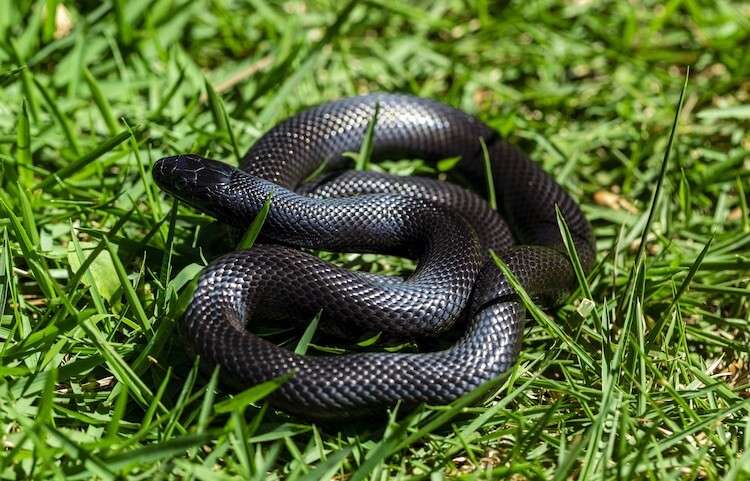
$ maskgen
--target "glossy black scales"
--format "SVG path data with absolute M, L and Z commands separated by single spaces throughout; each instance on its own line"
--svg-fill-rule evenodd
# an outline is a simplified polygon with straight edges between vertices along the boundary
M 592 231 L 577 205 L 550 176 L 476 118 L 441 103 L 405 95 L 376 94 L 330 102 L 305 111 L 277 125 L 257 141 L 244 158 L 240 169 L 191 154 L 163 158 L 154 165 L 153 176 L 164 190 L 224 222 L 245 228 L 271 194 L 271 208 L 263 228 L 263 241 L 247 251 L 230 253 L 212 262 L 204 271 L 182 323 L 184 334 L 200 357 L 221 366 L 222 376 L 239 387 L 247 387 L 292 371 L 293 377 L 272 395 L 272 401 L 283 409 L 312 417 L 331 418 L 361 414 L 395 404 L 447 403 L 479 385 L 502 375 L 516 360 L 521 343 L 524 313 L 511 288 L 486 253 L 491 248 L 502 257 L 532 295 L 551 300 L 575 286 L 575 277 L 563 247 L 555 213 L 557 204 L 569 227 L 584 267 L 588 270 L 594 258 Z M 407 339 L 438 335 L 462 319 L 468 319 L 466 333 L 448 350 L 416 354 L 372 353 L 337 356 L 300 356 L 256 336 L 245 327 L 256 315 L 309 320 L 322 309 L 321 328 L 340 335 L 359 335 L 372 330 Z M 454 171 L 481 193 L 485 184 L 481 138 L 487 146 L 501 217 L 477 194 L 460 186 L 426 178 L 393 176 L 369 172 L 341 171 L 352 162 L 342 154 L 358 150 L 378 103 L 379 109 L 374 137 L 373 161 L 386 158 L 420 158 L 431 161 L 460 156 Z M 299 248 L 347 252 L 376 252 L 417 258 L 417 269 L 407 280 L 354 272 L 327 263 Z M 306 183 L 302 182 L 322 164 L 332 173 Z

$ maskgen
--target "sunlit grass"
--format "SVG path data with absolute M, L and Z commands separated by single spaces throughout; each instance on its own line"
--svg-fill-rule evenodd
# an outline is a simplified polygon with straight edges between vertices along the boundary
M 44 0 L 3 3 L 0 8 L 0 475 L 3 479 L 90 478 L 350 480 L 373 479 L 749 479 L 750 223 L 748 213 L 750 98 L 750 10 L 743 2 L 526 2 L 373 0 L 366 3 L 148 0 L 66 3 Z M 275 122 L 311 104 L 375 90 L 402 91 L 442 100 L 479 116 L 539 162 L 580 201 L 595 230 L 599 258 L 592 272 L 558 310 L 542 312 L 532 306 L 520 361 L 507 378 L 446 407 L 430 407 L 344 424 L 314 424 L 273 411 L 262 399 L 277 385 L 273 382 L 233 395 L 221 387 L 220 376 L 200 370 L 177 336 L 176 320 L 188 303 L 196 273 L 224 248 L 207 242 L 218 237 L 211 221 L 161 193 L 150 176 L 151 164 L 161 156 L 193 151 L 232 163 Z M 262 326 L 273 339 L 301 352 L 376 349 L 366 336 L 351 345 L 331 345 L 312 320 L 300 326 Z M 389 274 L 409 272 L 414 263 L 403 259 L 325 255 L 353 267 Z M 368 164 L 366 144 L 351 165 L 397 173 L 446 174 L 418 160 Z M 244 234 L 242 246 L 255 240 L 257 225 Z M 691 75 L 677 113 L 688 65 Z

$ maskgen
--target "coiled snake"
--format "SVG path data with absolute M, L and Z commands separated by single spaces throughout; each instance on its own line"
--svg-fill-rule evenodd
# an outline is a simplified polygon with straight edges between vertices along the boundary
M 192 154 L 160 158 L 152 172 L 158 186 L 192 206 L 236 227 L 247 227 L 270 194 L 272 203 L 259 242 L 249 250 L 234 252 L 214 260 L 205 268 L 181 325 L 186 338 L 201 358 L 221 367 L 221 377 L 243 388 L 292 372 L 291 378 L 272 394 L 271 401 L 282 409 L 309 417 L 336 418 L 363 414 L 395 404 L 446 403 L 509 370 L 519 354 L 525 312 L 516 294 L 487 253 L 490 248 L 498 253 L 531 295 L 552 300 L 575 286 L 575 274 L 563 245 L 554 206 L 558 207 L 568 226 L 585 270 L 594 260 L 593 232 L 577 205 L 551 177 L 477 118 L 435 101 L 398 94 L 373 94 L 325 103 L 283 121 L 259 139 L 244 158 L 240 169 Z M 288 318 L 308 321 L 322 311 L 321 327 L 339 335 L 360 335 L 373 330 L 408 339 L 437 336 L 459 321 L 467 323 L 462 337 L 446 350 L 422 353 L 373 352 L 335 356 L 297 355 L 253 334 L 245 326 L 252 317 Z M 475 193 L 457 185 L 432 179 L 345 170 L 352 161 L 342 154 L 359 150 L 375 111 L 379 107 L 372 143 L 372 161 L 388 158 L 419 158 L 428 161 L 461 157 L 452 171 L 479 191 L 487 186 L 483 155 L 488 155 L 502 217 Z M 416 270 L 406 279 L 347 270 L 324 261 L 303 249 L 385 253 L 418 259 Z M 324 162 L 331 172 L 310 184 L 302 182 Z

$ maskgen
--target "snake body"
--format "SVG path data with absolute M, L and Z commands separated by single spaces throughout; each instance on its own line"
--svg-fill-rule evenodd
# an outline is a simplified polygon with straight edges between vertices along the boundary
M 339 418 L 364 414 L 395 404 L 445 404 L 506 372 L 518 358 L 525 314 L 517 295 L 488 254 L 489 248 L 497 252 L 531 295 L 550 301 L 576 286 L 575 274 L 559 233 L 556 205 L 567 225 L 584 269 L 590 268 L 594 258 L 592 230 L 576 203 L 551 177 L 477 118 L 433 100 L 398 94 L 372 94 L 330 102 L 306 110 L 276 125 L 252 146 L 238 168 L 190 153 L 157 160 L 152 173 L 162 189 L 225 223 L 246 228 L 270 195 L 272 204 L 262 229 L 262 238 L 251 249 L 227 254 L 211 262 L 204 270 L 181 325 L 190 347 L 209 363 L 220 366 L 222 377 L 241 389 L 292 373 L 270 398 L 275 405 L 290 412 L 317 418 Z M 308 321 L 321 311 L 320 328 L 341 336 L 360 336 L 372 330 L 407 339 L 438 336 L 460 321 L 466 323 L 462 337 L 446 350 L 421 353 L 372 352 L 334 356 L 298 355 L 251 333 L 246 326 L 252 319 L 282 317 Z M 461 186 L 432 179 L 345 170 L 352 162 L 344 153 L 359 150 L 370 122 L 374 121 L 371 159 L 419 158 L 429 162 L 460 157 L 452 171 L 478 192 L 487 186 L 484 157 L 489 161 L 501 215 L 477 194 Z M 323 261 L 310 253 L 309 249 L 343 252 L 379 252 L 418 259 L 416 270 L 406 279 L 349 270 Z M 306 178 L 323 164 L 330 173 L 306 183 Z

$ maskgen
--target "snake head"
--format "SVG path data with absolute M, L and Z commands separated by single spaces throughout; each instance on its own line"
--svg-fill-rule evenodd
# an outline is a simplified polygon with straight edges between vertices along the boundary
M 154 178 L 162 189 L 178 197 L 194 193 L 198 195 L 209 191 L 216 186 L 228 184 L 235 169 L 226 164 L 199 156 L 195 154 L 184 154 L 161 158 L 154 164 L 153 173 Z
M 160 188 L 197 209 L 222 220 L 229 220 L 232 216 L 227 210 L 229 202 L 227 192 L 234 176 L 239 171 L 232 166 L 194 154 L 185 154 L 161 158 L 154 165 L 152 173 L 153 177 Z

